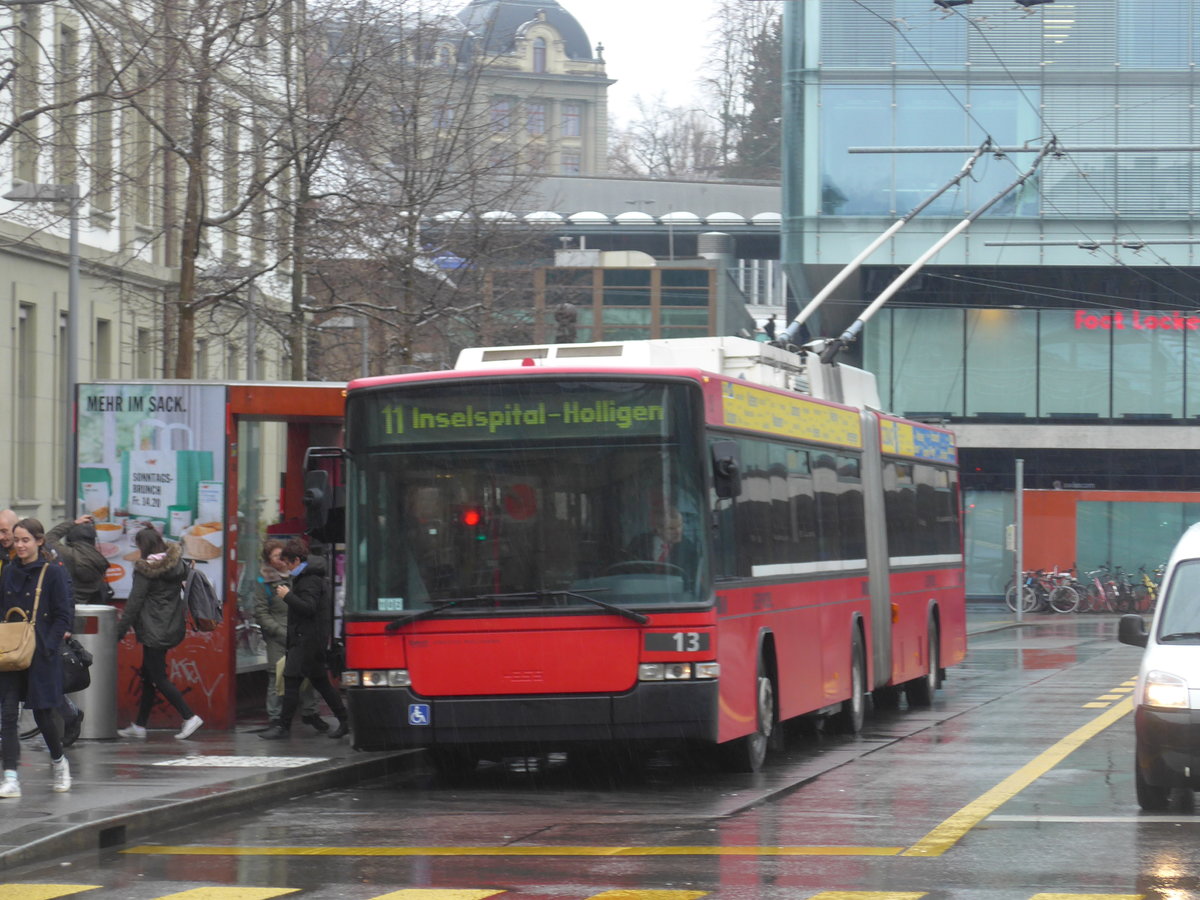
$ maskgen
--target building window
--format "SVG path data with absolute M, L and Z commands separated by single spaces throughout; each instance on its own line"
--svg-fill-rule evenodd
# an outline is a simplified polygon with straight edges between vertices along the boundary
M 196 379 L 207 379 L 209 371 L 209 343 L 207 339 L 198 339 L 196 343 L 196 351 L 194 371 Z
M 136 378 L 152 378 L 153 366 L 153 352 L 151 330 L 143 328 L 138 328 L 136 334 Z
M 533 73 L 545 73 L 547 61 L 547 44 L 545 38 L 539 37 L 533 41 Z
M 111 322 L 100 318 L 96 323 L 94 361 L 94 378 L 107 379 L 112 378 L 112 329 Z
M 54 152 L 54 179 L 61 184 L 73 183 L 77 180 L 76 152 L 79 141 L 78 117 L 73 107 L 73 99 L 79 92 L 78 78 L 79 50 L 77 35 L 73 28 L 60 25 L 56 50 L 57 72 L 55 91 L 55 99 L 60 109 L 65 110 L 56 124 L 58 135 L 58 145 Z
M 580 103 L 569 102 L 562 105 L 562 136 L 567 137 L 577 137 L 582 135 L 582 109 Z
M 531 101 L 526 105 L 527 115 L 527 129 L 530 134 L 537 135 L 545 134 L 546 130 L 546 104 L 541 101 Z
M 561 155 L 561 163 L 560 168 L 561 174 L 568 175 L 577 175 L 581 174 L 581 155 L 577 152 L 563 152 Z
M 447 129 L 453 127 L 455 120 L 455 107 L 445 104 L 435 107 L 432 117 L 432 124 L 435 129 Z
M 508 131 L 511 127 L 511 104 L 510 100 L 503 98 L 497 98 L 493 100 L 491 108 L 491 123 L 494 131 Z
M 237 344 L 230 343 L 226 347 L 226 378 L 231 381 L 236 381 L 239 377 L 238 372 L 239 368 L 238 364 L 239 358 L 239 348 Z
M 34 327 L 35 311 L 31 305 L 22 304 L 18 310 L 16 344 L 17 365 L 15 371 L 16 405 L 16 427 L 11 437 L 15 447 L 17 484 L 27 489 L 35 484 L 36 437 L 35 405 L 37 394 L 34 385 L 36 376 L 35 359 L 36 332 Z

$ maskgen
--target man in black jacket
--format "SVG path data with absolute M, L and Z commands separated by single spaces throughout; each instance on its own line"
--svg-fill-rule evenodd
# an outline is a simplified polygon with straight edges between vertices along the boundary
M 298 707 L 300 686 L 307 677 L 337 718 L 339 726 L 327 736 L 337 739 L 349 734 L 348 713 L 338 692 L 330 680 L 327 664 L 332 618 L 332 601 L 324 557 L 308 556 L 306 546 L 297 539 L 290 539 L 284 546 L 281 555 L 289 570 L 291 585 L 280 583 L 275 588 L 277 595 L 288 606 L 287 647 L 283 671 L 284 692 L 280 721 L 259 736 L 267 740 L 277 740 L 289 737 L 291 721 Z

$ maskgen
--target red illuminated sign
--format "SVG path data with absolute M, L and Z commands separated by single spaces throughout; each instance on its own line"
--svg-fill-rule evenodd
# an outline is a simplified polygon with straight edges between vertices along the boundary
M 1137 311 L 1115 311 L 1103 314 L 1081 310 L 1076 310 L 1074 323 L 1077 330 L 1171 330 L 1175 331 L 1192 330 L 1200 330 L 1200 315 L 1186 315 L 1180 311 L 1157 313 L 1149 313 Z

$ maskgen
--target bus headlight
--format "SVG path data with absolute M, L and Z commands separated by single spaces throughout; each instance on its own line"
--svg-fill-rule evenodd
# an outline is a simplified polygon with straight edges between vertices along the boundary
M 378 687 L 406 687 L 411 685 L 410 673 L 406 670 L 399 669 L 395 670 L 368 670 L 360 672 L 349 672 L 343 673 L 343 684 L 347 686 Z M 352 676 L 352 680 L 347 679 L 347 675 Z
M 703 663 L 647 663 L 639 664 L 638 673 L 638 681 L 688 680 L 695 679 L 712 679 L 718 677 L 719 671 L 719 664 L 715 662 L 705 662 Z
M 1163 708 L 1188 708 L 1189 704 L 1188 687 L 1185 680 L 1172 674 L 1156 670 L 1152 670 L 1146 674 L 1144 697 L 1144 701 L 1147 706 Z

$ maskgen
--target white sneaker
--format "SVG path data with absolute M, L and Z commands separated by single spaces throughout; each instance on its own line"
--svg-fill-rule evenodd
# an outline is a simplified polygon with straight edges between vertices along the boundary
M 117 734 L 122 737 L 145 739 L 147 734 L 145 727 L 139 725 L 135 723 L 132 723 L 125 728 L 117 730 Z
M 54 792 L 64 792 L 69 791 L 72 783 L 69 764 L 65 755 L 58 760 L 51 760 Z
M 0 783 L 0 798 L 21 798 L 21 789 L 16 770 L 4 770 L 3 779 Z
M 183 723 L 181 729 L 174 737 L 178 740 L 183 740 L 187 739 L 199 729 L 203 724 L 203 719 L 197 715 L 193 715 Z

